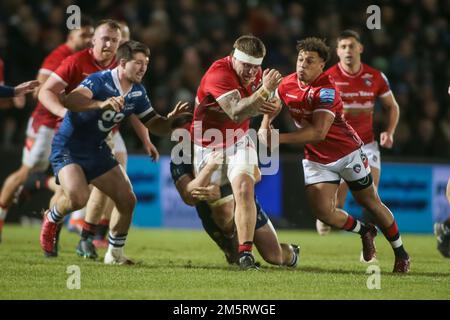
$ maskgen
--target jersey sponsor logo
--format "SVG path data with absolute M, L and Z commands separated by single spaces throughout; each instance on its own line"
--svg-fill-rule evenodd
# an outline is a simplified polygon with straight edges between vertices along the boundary
M 301 109 L 291 108 L 288 110 L 293 113 L 301 114 L 303 113 Z
M 361 165 L 359 164 L 355 164 L 353 167 L 353 171 L 356 173 L 360 173 L 361 169 Z
M 125 111 L 133 109 L 135 106 L 135 104 L 133 103 L 128 103 L 130 104 L 126 104 L 123 109 L 123 111 Z
M 365 168 L 367 168 L 369 166 L 368 159 L 365 153 L 361 150 L 360 151 L 360 156 Z
M 335 96 L 335 91 L 334 89 L 326 88 L 321 88 L 319 94 L 319 98 L 321 106 L 322 105 L 332 104 L 334 102 Z
M 374 96 L 374 93 L 372 92 L 363 91 L 360 91 L 356 92 L 341 92 L 340 91 L 341 97 L 349 98 L 361 96 L 362 97 L 369 97 Z
M 139 97 L 143 95 L 142 91 L 133 91 L 135 92 L 131 92 L 128 94 L 128 98 L 130 98 Z
M 286 97 L 293 98 L 293 99 L 297 99 L 298 97 L 295 95 L 293 95 L 286 93 Z
M 371 80 L 367 79 L 365 79 L 364 82 L 366 85 L 366 86 L 370 86 L 369 87 L 373 85 L 371 84 L 373 84 Z
M 374 96 L 374 93 L 373 92 L 359 91 L 359 95 L 363 97 L 370 97 Z
M 112 87 L 109 83 L 106 83 L 104 84 L 107 89 L 115 93 L 116 91 L 117 93 L 117 89 Z

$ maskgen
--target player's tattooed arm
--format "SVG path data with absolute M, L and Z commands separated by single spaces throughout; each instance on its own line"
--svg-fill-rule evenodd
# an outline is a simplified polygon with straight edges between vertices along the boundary
M 270 101 L 268 101 L 272 94 L 278 86 L 282 79 L 281 75 L 277 70 L 273 69 L 272 70 L 266 69 L 263 74 L 263 84 L 257 91 L 250 96 L 245 98 L 241 98 L 238 90 L 232 91 L 217 101 L 226 114 L 235 122 L 239 123 L 249 118 L 263 114 L 271 114 L 275 112 L 277 107 Z
M 263 96 L 255 93 L 249 97 L 241 99 L 239 92 L 236 90 L 231 92 L 219 100 L 218 101 L 219 105 L 229 117 L 232 121 L 239 123 L 247 119 L 264 113 L 263 109 L 265 108 L 264 104 L 264 100 L 265 100 Z

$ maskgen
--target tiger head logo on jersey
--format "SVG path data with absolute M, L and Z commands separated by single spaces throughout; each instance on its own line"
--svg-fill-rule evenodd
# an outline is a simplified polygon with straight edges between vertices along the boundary
M 371 87 L 372 85 L 372 81 L 368 79 L 365 79 L 364 82 L 366 85 L 366 86 Z

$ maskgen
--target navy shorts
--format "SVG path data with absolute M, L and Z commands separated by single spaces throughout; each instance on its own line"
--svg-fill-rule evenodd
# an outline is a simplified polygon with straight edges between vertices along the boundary
M 85 145 L 75 143 L 66 145 L 58 143 L 58 139 L 54 139 L 52 146 L 52 151 L 49 159 L 56 177 L 56 183 L 59 184 L 58 173 L 64 167 L 70 164 L 78 164 L 82 169 L 88 182 L 102 175 L 118 165 L 118 163 L 114 157 L 109 147 L 105 143 L 95 148 L 89 148 Z

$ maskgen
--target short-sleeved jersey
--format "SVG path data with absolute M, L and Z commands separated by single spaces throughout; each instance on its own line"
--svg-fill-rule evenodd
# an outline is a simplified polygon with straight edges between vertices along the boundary
M 232 66 L 232 62 L 230 57 L 226 57 L 214 62 L 207 71 L 203 77 L 197 90 L 196 103 L 193 120 L 191 127 L 191 136 L 194 142 L 199 145 L 212 147 L 229 146 L 241 138 L 244 134 L 236 135 L 234 140 L 226 139 L 227 129 L 231 131 L 227 134 L 232 135 L 239 129 L 244 133 L 248 132 L 250 120 L 245 120 L 240 123 L 234 122 L 223 110 L 216 101 L 219 100 L 225 96 L 235 91 L 239 92 L 241 98 L 247 97 L 253 94 L 258 88 L 261 82 L 262 76 L 261 68 L 254 81 L 245 87 L 241 84 L 238 76 Z M 222 135 L 222 141 L 215 141 L 215 139 L 203 139 L 203 135 L 209 129 L 215 129 L 220 131 Z
M 283 79 L 278 88 L 276 94 L 288 108 L 291 116 L 294 120 L 297 126 L 301 127 L 302 120 L 312 123 L 313 112 L 326 112 L 334 115 L 334 120 L 326 136 L 325 140 L 315 143 L 311 143 L 305 144 L 305 158 L 317 162 L 325 164 L 333 162 L 347 155 L 356 150 L 362 145 L 362 141 L 350 125 L 344 120 L 342 101 L 336 89 L 328 76 L 322 73 L 314 82 L 306 86 L 299 81 L 296 73 L 293 73 Z
M 373 124 L 373 115 L 376 98 L 389 95 L 391 92 L 388 81 L 383 73 L 365 64 L 361 64 L 360 70 L 354 74 L 350 74 L 345 71 L 339 63 L 326 70 L 326 73 L 332 77 L 338 90 L 339 90 L 344 106 L 344 114 L 346 119 L 359 135 L 365 144 L 370 143 L 374 141 Z
M 59 129 L 54 138 L 54 145 L 64 146 L 71 145 L 76 148 L 78 146 L 87 152 L 92 148 L 96 148 L 103 144 L 109 132 L 125 118 L 134 113 L 144 124 L 156 115 L 152 107 L 144 87 L 140 84 L 133 84 L 131 89 L 126 93 L 122 92 L 118 77 L 118 68 L 111 70 L 107 70 L 95 73 L 89 76 L 81 82 L 80 86 L 87 88 L 93 93 L 92 99 L 102 101 L 104 101 L 111 97 L 121 95 L 125 97 L 125 103 L 123 108 L 119 113 L 112 110 L 103 110 L 99 109 L 80 112 L 67 112 Z
M 60 66 L 64 59 L 73 54 L 73 50 L 68 46 L 66 44 L 62 44 L 53 50 L 44 60 L 38 72 L 49 76 L 53 72 Z M 33 119 L 33 126 L 36 132 L 40 126 L 43 125 L 50 128 L 56 128 L 59 118 L 51 112 L 46 108 L 38 100 L 38 102 L 31 116 Z
M 66 85 L 65 92 L 67 94 L 77 87 L 87 76 L 96 72 L 109 69 L 112 69 L 118 66 L 114 58 L 108 66 L 102 66 L 97 63 L 93 55 L 91 48 L 88 48 L 71 55 L 63 61 L 61 65 L 50 76 L 56 77 Z
M 5 81 L 4 80 L 4 63 L 2 59 L 0 57 L 0 85 L 4 85 Z

